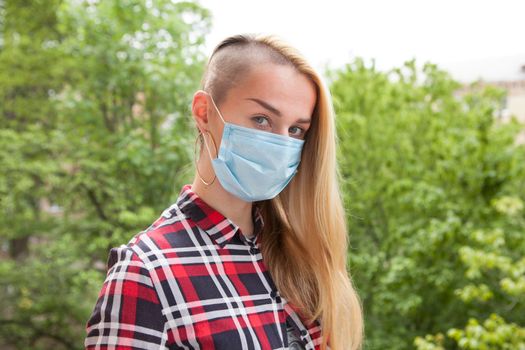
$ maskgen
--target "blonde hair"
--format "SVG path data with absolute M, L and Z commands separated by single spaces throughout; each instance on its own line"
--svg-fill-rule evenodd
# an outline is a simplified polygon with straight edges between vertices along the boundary
M 361 349 L 363 340 L 363 313 L 360 299 L 353 286 L 347 267 L 347 252 L 349 244 L 344 210 L 339 190 L 336 151 L 335 115 L 329 90 L 319 76 L 298 51 L 274 35 L 241 34 L 229 37 L 217 45 L 209 59 L 201 84 L 203 89 L 210 92 L 218 105 L 225 99 L 229 90 L 241 81 L 255 64 L 269 62 L 290 65 L 309 78 L 316 85 L 317 99 L 310 128 L 305 138 L 299 170 L 287 187 L 276 197 L 270 200 L 253 203 L 261 208 L 265 225 L 261 234 L 261 249 L 264 260 L 281 295 L 293 305 L 308 325 L 315 320 L 320 321 L 323 338 L 321 349 L 326 349 L 327 344 L 332 350 Z

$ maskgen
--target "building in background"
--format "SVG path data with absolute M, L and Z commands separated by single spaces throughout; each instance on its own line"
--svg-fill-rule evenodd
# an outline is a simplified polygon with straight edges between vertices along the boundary
M 441 65 L 442 67 L 450 72 L 453 78 L 461 82 L 463 86 L 457 93 L 461 95 L 471 90 L 470 83 L 477 81 L 480 88 L 486 85 L 490 85 L 502 88 L 506 93 L 505 97 L 501 103 L 500 109 L 496 116 L 503 122 L 507 122 L 514 116 L 518 120 L 525 125 L 525 54 L 513 56 L 488 59 L 468 61 Z M 520 144 L 525 144 L 525 126 L 522 132 L 517 136 L 516 142 Z
M 525 123 L 525 79 L 517 81 L 507 81 L 495 82 L 494 84 L 501 87 L 505 89 L 507 93 L 507 95 L 503 104 L 503 118 L 510 118 L 511 115 L 515 115 L 519 120 Z M 523 67 L 525 72 L 525 65 L 524 67 Z
M 458 93 L 463 93 L 469 90 L 469 84 L 477 80 L 481 86 L 486 85 L 496 86 L 502 88 L 506 91 L 506 98 L 502 101 L 501 110 L 498 116 L 504 121 L 509 120 L 512 115 L 525 124 L 525 55 L 519 55 L 467 61 L 447 64 L 443 64 L 442 67 L 450 72 L 453 78 L 464 84 Z

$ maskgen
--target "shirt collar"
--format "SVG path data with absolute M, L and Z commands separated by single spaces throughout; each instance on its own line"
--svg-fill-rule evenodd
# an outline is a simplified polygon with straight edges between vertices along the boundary
M 222 248 L 235 236 L 240 229 L 236 224 L 215 209 L 210 206 L 199 197 L 192 189 L 190 183 L 183 186 L 178 199 L 176 203 L 180 210 L 188 217 L 200 228 L 208 234 L 214 242 Z M 260 239 L 260 233 L 264 224 L 259 206 L 252 205 L 252 216 L 254 224 L 254 237 L 249 239 L 245 238 L 244 235 L 240 234 L 242 240 L 248 242 L 253 242 L 256 246 Z

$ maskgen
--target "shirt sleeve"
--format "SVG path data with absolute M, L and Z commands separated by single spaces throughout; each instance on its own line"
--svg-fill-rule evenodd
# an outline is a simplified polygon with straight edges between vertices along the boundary
M 148 270 L 135 252 L 127 244 L 110 250 L 107 264 L 108 268 L 107 275 L 91 315 L 86 324 L 86 336 L 84 344 L 86 350 L 98 350 L 113 349 L 117 350 L 166 349 L 166 336 L 165 329 L 166 319 L 162 312 L 162 307 Z

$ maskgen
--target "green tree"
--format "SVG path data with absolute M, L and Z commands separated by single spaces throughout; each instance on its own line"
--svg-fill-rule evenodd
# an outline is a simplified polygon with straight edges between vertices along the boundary
M 330 73 L 331 87 L 336 106 L 339 143 L 339 155 L 351 242 L 349 265 L 364 303 L 366 326 L 366 349 L 411 349 L 415 337 L 464 325 L 469 318 L 484 319 L 494 312 L 510 322 L 525 323 L 523 300 L 511 304 L 504 295 L 495 293 L 489 304 L 465 304 L 458 296 L 458 289 L 467 294 L 469 282 L 464 276 L 468 269 L 463 260 L 465 248 L 471 246 L 473 232 L 482 229 L 500 229 L 507 244 L 501 255 L 514 262 L 525 249 L 523 219 L 510 224 L 507 220 L 497 220 L 500 215 L 492 203 L 508 196 L 524 201 L 525 155 L 524 146 L 515 144 L 516 134 L 524 128 L 515 119 L 506 125 L 497 121 L 496 114 L 503 92 L 495 88 L 477 89 L 473 85 L 471 93 L 463 96 L 457 93 L 458 84 L 434 64 L 426 63 L 420 70 L 413 60 L 389 72 L 380 72 L 358 59 L 343 68 Z
M 523 312 L 523 306 L 525 299 L 525 258 L 522 253 L 525 249 L 522 236 L 524 232 L 520 228 L 524 226 L 523 210 L 524 206 L 522 200 L 515 197 L 505 196 L 492 201 L 492 205 L 499 215 L 494 215 L 492 223 L 494 229 L 484 230 L 480 229 L 473 232 L 469 244 L 459 248 L 460 259 L 467 269 L 464 277 L 469 283 L 465 286 L 456 290 L 455 294 L 468 306 L 492 311 L 488 318 L 481 322 L 475 318 L 470 318 L 463 329 L 452 328 L 446 331 L 447 338 L 441 333 L 416 338 L 414 343 L 418 350 L 468 349 L 493 350 L 525 350 L 525 328 L 515 323 L 507 323 L 499 314 L 503 310 L 515 312 Z M 518 244 L 519 250 L 513 249 L 513 244 Z M 504 234 L 502 226 L 509 232 Z M 515 253 L 521 250 L 521 255 Z
M 192 2 L 112 0 L 105 1 L 41 0 L 32 2 L 6 1 L 0 3 L 0 199 L 0 234 L 4 241 L 0 261 L 0 346 L 11 346 L 21 349 L 67 349 L 82 348 L 85 323 L 93 307 L 105 274 L 108 249 L 126 242 L 141 229 L 145 229 L 177 196 L 181 183 L 187 181 L 193 132 L 190 121 L 188 103 L 202 73 L 204 37 L 210 25 L 210 17 L 207 10 Z

